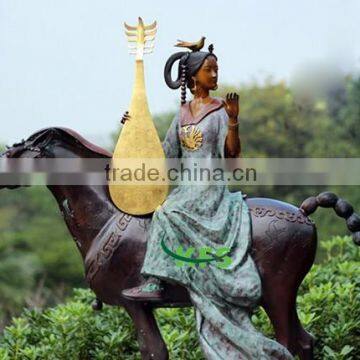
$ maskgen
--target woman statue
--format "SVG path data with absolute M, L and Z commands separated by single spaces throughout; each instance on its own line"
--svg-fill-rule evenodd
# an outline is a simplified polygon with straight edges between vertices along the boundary
M 180 185 L 171 192 L 164 203 L 154 212 L 148 234 L 147 252 L 142 269 L 142 273 L 146 279 L 140 286 L 122 291 L 125 298 L 134 300 L 149 301 L 163 300 L 166 282 L 176 282 L 186 287 L 196 311 L 197 328 L 201 345 L 207 359 L 292 359 L 291 354 L 280 344 L 265 337 L 254 328 L 250 320 L 250 313 L 259 302 L 261 295 L 261 281 L 253 260 L 249 254 L 251 236 L 250 213 L 240 191 L 231 193 L 224 183 L 206 185 L 192 184 Z M 238 131 L 239 96 L 235 93 L 227 94 L 225 100 L 209 96 L 209 91 L 217 89 L 218 71 L 217 59 L 210 44 L 208 53 L 192 47 L 192 52 L 177 52 L 168 59 L 164 72 L 166 84 L 172 89 L 181 88 L 181 108 L 174 118 L 166 135 L 163 146 L 166 157 L 186 159 L 192 158 L 203 159 L 239 157 L 241 149 Z M 185 253 L 189 249 L 215 251 L 219 249 L 229 249 L 228 256 L 232 259 L 224 267 L 215 262 L 193 265 L 176 266 L 175 259 L 162 250 L 164 242 L 167 248 L 177 249 L 180 245 Z M 178 76 L 176 82 L 171 79 L 172 65 L 179 59 Z M 194 96 L 192 101 L 186 103 L 186 85 Z M 130 120 L 128 115 L 124 120 Z

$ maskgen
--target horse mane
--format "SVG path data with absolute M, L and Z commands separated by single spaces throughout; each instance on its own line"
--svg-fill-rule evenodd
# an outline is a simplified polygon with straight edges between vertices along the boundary
M 102 157 L 112 158 L 112 153 L 99 146 L 96 145 L 87 140 L 77 132 L 69 128 L 63 127 L 50 127 L 41 129 L 30 136 L 26 141 L 35 141 L 44 135 L 49 133 L 61 133 L 72 140 L 75 144 L 77 142 L 84 146 L 87 149 Z

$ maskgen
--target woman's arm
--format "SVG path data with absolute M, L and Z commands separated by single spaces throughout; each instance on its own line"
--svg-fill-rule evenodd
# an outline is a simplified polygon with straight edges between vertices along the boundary
M 237 118 L 229 118 L 229 124 L 228 133 L 226 137 L 225 144 L 225 157 L 228 158 L 235 158 L 240 157 L 241 151 L 241 142 L 238 131 L 238 125 Z M 230 125 L 234 124 L 234 126 Z
M 226 99 L 224 103 L 226 111 L 229 117 L 228 126 L 228 130 L 225 142 L 225 158 L 235 158 L 240 157 L 241 151 L 241 143 L 238 131 L 238 125 L 239 103 L 239 98 L 238 94 L 234 93 L 230 93 L 226 95 Z

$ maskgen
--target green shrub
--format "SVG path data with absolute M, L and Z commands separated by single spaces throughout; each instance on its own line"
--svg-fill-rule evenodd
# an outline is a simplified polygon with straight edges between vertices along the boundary
M 100 312 L 95 312 L 90 308 L 94 296 L 89 290 L 75 289 L 73 298 L 63 305 L 48 309 L 42 312 L 25 310 L 21 317 L 13 319 L 12 324 L 6 328 L 0 342 L 0 359 L 32 359 L 46 359 L 51 360 L 62 359 L 140 359 L 134 330 L 130 319 L 124 310 L 107 306 Z M 360 349 L 358 345 L 360 340 L 360 286 L 359 249 L 353 245 L 350 237 L 337 237 L 322 243 L 326 256 L 325 262 L 314 266 L 302 285 L 298 299 L 299 316 L 307 329 L 317 337 L 316 351 L 316 359 L 344 359 L 348 360 L 360 358 Z M 161 330 L 169 349 L 171 359 L 203 359 L 197 338 L 192 308 L 186 309 L 158 309 L 156 314 Z M 272 336 L 272 329 L 263 310 L 259 309 L 253 316 L 253 320 L 257 327 L 269 336 Z

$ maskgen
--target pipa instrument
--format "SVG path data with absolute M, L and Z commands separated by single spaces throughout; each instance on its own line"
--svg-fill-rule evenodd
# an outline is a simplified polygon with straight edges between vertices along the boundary
M 159 179 L 165 179 L 165 155 L 148 106 L 145 84 L 143 55 L 153 52 L 155 35 L 157 31 L 156 21 L 150 25 L 145 25 L 139 16 L 138 26 L 131 26 L 125 23 L 125 31 L 129 44 L 130 54 L 135 54 L 135 78 L 130 105 L 128 110 L 130 118 L 123 126 L 114 151 L 111 166 L 109 188 L 111 199 L 120 210 L 133 215 L 144 215 L 152 212 L 165 201 L 170 187 L 165 181 L 162 185 L 159 181 L 152 183 L 146 177 L 147 181 L 135 180 L 133 176 L 128 177 L 129 173 L 133 174 L 136 169 L 143 168 L 150 163 L 152 168 L 156 167 L 159 174 Z M 125 180 L 124 169 L 129 169 Z

